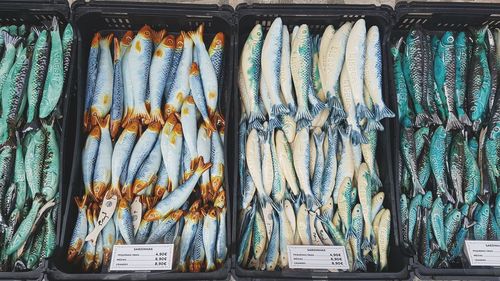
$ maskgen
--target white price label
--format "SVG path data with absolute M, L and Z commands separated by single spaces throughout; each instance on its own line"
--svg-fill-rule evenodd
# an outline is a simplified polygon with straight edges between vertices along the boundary
M 138 271 L 142 270 L 146 271 L 153 270 L 172 270 L 172 264 L 174 245 L 172 244 L 156 244 L 142 245 L 136 244 L 138 245 L 114 245 L 110 267 L 110 271 Z
M 289 267 L 293 269 L 340 269 L 345 270 L 349 269 L 349 265 L 346 251 L 344 246 L 312 246 L 292 245 L 288 245 L 288 251 Z
M 465 250 L 471 266 L 500 266 L 500 241 L 485 241 L 469 240 L 465 240 Z

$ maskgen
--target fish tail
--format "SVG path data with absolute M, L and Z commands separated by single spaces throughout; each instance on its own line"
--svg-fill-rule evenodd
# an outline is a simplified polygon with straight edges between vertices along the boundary
M 379 121 L 385 118 L 392 118 L 396 115 L 382 102 L 379 104 L 374 105 L 375 117 L 378 121 Z
M 426 125 L 428 118 L 427 114 L 422 112 L 422 113 L 417 114 L 415 118 L 415 125 L 418 127 L 424 127 Z
M 373 131 L 377 130 L 379 131 L 383 131 L 384 129 L 383 125 L 378 121 L 375 119 L 367 119 L 367 124 L 366 122 L 365 130 L 369 131 Z
M 371 237 L 364 237 L 362 242 L 361 249 L 366 250 L 372 249 L 371 248 Z
M 5 46 L 12 45 L 12 46 L 16 46 L 17 44 L 21 39 L 21 37 L 14 36 L 9 34 L 8 32 L 2 30 L 4 38 L 4 42 Z
M 196 167 L 196 169 L 192 169 L 196 171 L 196 173 L 200 174 L 200 175 L 207 170 L 212 166 L 212 163 L 209 162 L 205 163 L 203 158 L 204 157 L 200 156 L 193 160 L 197 162 Z
M 216 266 L 215 263 L 212 262 L 211 264 L 207 264 L 206 271 L 209 272 L 207 271 L 212 271 L 216 270 Z
M 437 113 L 433 113 L 431 116 L 432 122 L 437 125 L 441 125 L 442 123 L 442 122 L 438 114 Z
M 30 122 L 25 125 L 22 131 L 24 133 L 26 133 L 30 131 L 37 130 L 41 125 L 40 121 L 37 117 L 33 117 L 35 118 Z
M 83 195 L 81 198 L 80 200 L 80 198 L 75 196 L 74 199 L 75 203 L 78 207 L 80 209 L 84 207 L 86 205 L 88 197 L 87 195 Z
M 342 113 L 341 117 L 346 117 L 346 115 L 342 105 L 341 102 L 337 96 L 329 96 L 329 93 L 327 93 L 327 97 L 328 95 L 329 97 L 327 102 L 329 107 L 333 109 L 332 112 L 336 112 L 337 114 Z
M 184 272 L 183 273 L 187 271 L 187 265 L 185 261 L 180 260 L 177 266 L 177 270 L 180 272 Z
M 144 123 L 148 124 L 150 121 L 150 117 L 146 108 L 145 104 L 141 104 L 143 105 L 136 105 L 133 110 L 133 111 L 127 121 L 137 119 L 135 120 L 140 120 L 142 119 Z
M 413 189 L 413 197 L 414 197 L 419 193 L 423 195 L 424 193 L 425 195 L 425 191 L 419 180 L 417 176 L 413 176 L 415 177 L 412 177 Z
M 197 31 L 189 31 L 188 34 L 196 45 L 203 43 L 204 24 L 200 24 L 196 30 Z
M 365 264 L 362 258 L 361 257 L 357 257 L 355 263 L 354 267 L 354 271 L 359 270 L 357 269 L 364 271 L 368 270 L 367 269 Z
M 381 187 L 382 185 L 382 183 L 377 173 L 371 173 L 371 175 L 372 183 L 377 186 Z
M 461 123 L 453 112 L 450 112 L 448 118 L 447 124 L 446 127 L 446 131 L 449 131 L 455 129 L 463 129 L 463 127 L 462 123 Z
M 195 260 L 197 261 L 192 261 L 189 266 L 190 272 L 199 272 L 201 271 L 202 263 L 201 261 Z
M 291 103 L 289 103 L 288 106 L 290 112 L 289 112 L 291 116 L 294 116 L 296 113 L 297 109 L 295 105 Z
M 216 131 L 217 129 L 213 123 L 210 119 L 211 118 L 208 118 L 204 120 L 205 128 L 208 136 L 211 137 L 212 133 Z
M 317 116 L 322 110 L 326 108 L 326 105 L 322 102 L 314 95 L 310 93 L 308 96 L 310 102 L 312 106 L 311 110 L 310 111 L 312 115 L 313 116 Z
M 477 132 L 478 131 L 479 131 L 481 123 L 482 123 L 481 119 L 477 119 L 479 120 L 473 121 L 472 125 L 473 131 Z
M 271 110 L 271 114 L 275 116 L 279 116 L 284 114 L 288 114 L 289 113 L 289 109 L 283 104 L 279 103 L 281 104 L 276 104 L 272 106 Z
M 105 46 L 109 48 L 109 47 L 113 41 L 114 34 L 112 33 L 111 33 L 102 39 L 104 43 Z
M 282 128 L 283 126 L 282 122 L 275 116 L 271 116 L 271 117 L 269 121 L 269 130 L 271 131 L 277 128 Z
M 167 33 L 168 32 L 164 29 L 163 29 L 159 31 L 153 31 L 153 36 L 152 34 L 154 44 L 160 44 L 160 43 L 166 35 Z
M 351 138 L 353 145 L 358 145 L 361 143 L 365 144 L 368 143 L 368 139 L 363 135 L 359 129 L 352 129 L 351 132 Z
M 451 202 L 453 204 L 455 203 L 455 199 L 453 197 L 449 192 L 448 190 L 444 190 L 446 191 L 442 194 L 444 195 L 446 200 L 444 201 Z M 479 199 L 481 199 L 480 197 Z
M 305 198 L 306 208 L 309 210 L 314 210 L 318 208 L 321 204 L 317 198 L 312 194 L 307 194 L 306 196 L 305 194 Z
M 98 201 L 99 202 L 101 202 L 105 193 L 107 189 L 106 187 L 107 187 L 105 183 L 99 182 L 98 183 L 94 183 L 92 186 L 92 192 L 94 196 Z
M 115 139 L 118 134 L 119 130 L 121 126 L 121 120 L 112 120 L 110 126 L 110 133 L 113 140 Z
M 98 117 L 94 115 L 94 116 L 96 119 L 98 124 L 101 129 L 101 130 L 106 129 L 108 129 L 110 124 L 110 116 L 109 114 L 103 119 Z
M 374 119 L 375 118 L 373 114 L 368 108 L 366 105 L 363 105 L 358 103 L 356 106 L 356 114 L 358 121 L 362 120 L 364 118 L 370 119 Z M 375 105 L 375 109 L 377 108 Z M 378 112 L 374 113 L 377 114 L 377 113 Z M 378 120 L 380 120 L 379 118 Z
M 303 128 L 308 127 L 313 119 L 313 118 L 307 107 L 303 107 L 301 108 L 299 107 L 297 112 L 295 116 L 295 120 L 297 124 L 297 129 L 299 130 Z
M 162 125 L 164 125 L 165 121 L 163 119 L 162 112 L 160 108 L 155 108 L 150 111 L 150 122 L 158 122 Z
M 59 27 L 58 20 L 56 16 L 54 16 L 52 20 L 51 25 L 50 27 L 52 31 L 57 31 L 57 32 L 59 31 Z
M 248 123 L 251 128 L 261 129 L 263 128 L 262 125 L 263 121 L 266 119 L 262 112 L 261 112 L 260 108 L 256 107 L 250 114 L 248 119 Z
M 469 118 L 465 112 L 461 114 L 459 114 L 459 120 L 463 125 L 470 126 L 472 125 L 472 123 Z

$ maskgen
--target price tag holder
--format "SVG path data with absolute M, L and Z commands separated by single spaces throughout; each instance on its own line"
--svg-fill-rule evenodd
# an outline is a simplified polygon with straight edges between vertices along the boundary
M 330 270 L 332 269 L 349 270 L 349 265 L 345 247 L 343 246 L 312 246 L 292 245 L 288 245 L 288 251 L 289 267 L 293 269 L 326 269 Z
M 471 266 L 491 266 L 500 267 L 500 241 L 491 241 L 469 240 L 465 240 L 465 248 L 466 254 Z
M 172 264 L 174 245 L 172 244 L 156 244 L 142 245 L 139 244 L 135 245 L 114 245 L 110 267 L 110 271 L 142 271 L 165 270 L 172 270 Z

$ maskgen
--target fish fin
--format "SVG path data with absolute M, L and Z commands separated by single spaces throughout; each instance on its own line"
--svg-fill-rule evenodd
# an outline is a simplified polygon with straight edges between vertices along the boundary
M 154 44 L 160 44 L 164 37 L 166 36 L 167 32 L 165 29 L 163 29 L 159 31 L 153 31 L 152 34 Z
M 206 118 L 208 119 L 204 120 L 205 127 L 208 137 L 211 137 L 212 133 L 216 131 L 217 129 L 213 122 L 209 119 L 211 118 Z
M 116 136 L 117 137 L 119 130 L 121 126 L 121 120 L 112 120 L 110 126 L 110 132 L 112 140 L 115 140 Z
M 325 137 L 325 133 L 322 131 L 319 133 L 314 132 L 313 135 L 314 141 L 316 145 L 316 146 L 323 145 L 323 144 Z
M 449 131 L 455 129 L 463 129 L 463 125 L 462 124 L 457 118 L 453 112 L 450 112 L 448 118 L 447 124 L 446 127 L 446 131 Z
M 344 110 L 342 105 L 341 102 L 338 97 L 334 96 L 330 96 L 329 91 L 328 91 L 326 95 L 329 96 L 328 101 L 327 100 L 328 105 L 332 110 L 332 114 L 336 117 L 340 119 L 344 119 L 348 116 L 347 115 Z
M 365 237 L 362 242 L 361 249 L 366 250 L 371 249 L 371 243 L 370 238 L 372 237 L 368 238 Z
M 119 39 L 115 37 L 113 41 L 114 43 L 114 61 L 115 64 L 120 60 L 121 56 L 121 49 L 120 44 L 118 40 Z
M 197 159 L 197 164 L 196 169 L 192 169 L 196 171 L 196 173 L 197 173 L 201 174 L 207 170 L 212 166 L 212 163 L 209 162 L 205 163 L 202 156 L 199 156 Z
M 308 96 L 309 101 L 312 106 L 312 107 L 310 111 L 312 115 L 313 116 L 317 116 L 322 110 L 326 108 L 326 105 L 322 102 L 314 95 L 311 92 Z
M 108 129 L 110 124 L 110 115 L 108 114 L 104 119 L 98 118 L 98 117 L 94 115 L 97 120 L 99 127 L 100 125 L 101 130 L 104 129 Z
M 140 120 L 142 119 L 144 123 L 148 124 L 150 121 L 150 117 L 146 108 L 145 104 L 141 104 L 143 105 L 135 105 L 131 114 L 127 119 L 127 123 L 132 120 L 137 119 L 135 120 Z
M 177 271 L 182 272 L 183 272 L 183 273 L 187 271 L 187 265 L 185 261 L 179 260 L 179 262 L 177 266 Z
M 289 102 L 288 107 L 290 112 L 288 113 L 292 116 L 294 116 L 296 114 L 297 108 L 294 104 L 290 103 Z
M 463 125 L 467 126 L 471 126 L 472 124 L 472 123 L 467 115 L 468 114 L 462 113 L 464 114 L 459 114 L 459 120 Z
M 477 197 L 479 201 L 481 201 L 482 204 L 488 204 L 490 198 L 490 194 L 489 193 L 485 193 L 487 194 L 479 195 Z
M 453 197 L 449 192 L 447 189 L 442 195 L 444 195 L 445 203 L 450 202 L 453 204 L 455 203 L 455 199 Z
M 271 110 L 271 114 L 275 116 L 279 116 L 284 114 L 288 114 L 289 113 L 289 109 L 283 104 L 279 103 L 281 104 L 276 104 L 272 106 Z
M 370 119 L 374 119 L 375 117 L 371 111 L 370 111 L 366 105 L 363 105 L 359 103 L 356 106 L 356 115 L 358 122 L 362 120 L 364 118 Z M 374 113 L 377 114 L 377 113 L 378 112 Z M 375 109 L 377 108 L 376 106 Z M 379 118 L 378 120 L 380 120 Z
M 375 262 L 372 256 L 368 254 L 369 255 L 364 256 L 364 259 L 366 263 L 375 263 Z
M 34 32 L 35 33 L 38 38 L 40 34 L 41 33 L 40 28 L 33 26 L 31 28 L 31 32 Z
M 375 118 L 379 121 L 385 118 L 392 118 L 396 115 L 383 103 L 379 104 L 375 104 L 374 107 L 375 114 Z
M 297 130 L 307 127 L 310 125 L 313 118 L 307 107 L 302 107 L 304 108 L 298 108 L 298 110 L 295 116 L 295 120 L 297 124 Z
M 354 145 L 358 145 L 361 143 L 365 144 L 368 143 L 368 139 L 362 134 L 360 130 L 356 129 L 351 129 L 351 133 L 350 134 L 353 146 Z
M 418 127 L 424 127 L 426 124 L 428 119 L 428 115 L 425 113 L 420 113 L 416 115 L 415 120 L 415 125 Z
M 312 194 L 308 194 L 306 195 L 305 196 L 306 209 L 311 210 L 315 211 L 321 205 L 318 199 Z

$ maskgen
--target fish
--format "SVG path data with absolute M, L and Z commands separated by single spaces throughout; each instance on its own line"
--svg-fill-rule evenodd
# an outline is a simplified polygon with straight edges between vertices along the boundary
M 216 72 L 212 63 L 209 55 L 203 42 L 204 25 L 200 24 L 196 31 L 192 31 L 188 33 L 194 43 L 195 47 L 195 53 L 198 55 L 200 72 L 206 102 L 209 116 L 212 117 L 216 110 L 218 102 L 218 81 Z M 185 46 L 186 49 L 186 43 Z
M 458 203 L 464 203 L 463 190 L 464 175 L 465 153 L 465 141 L 462 134 L 458 133 L 453 136 L 450 150 L 449 171 L 452 176 L 452 181 L 455 192 L 455 195 Z
M 197 136 L 198 128 L 197 130 L 196 110 L 194 101 L 193 96 L 189 95 L 185 99 L 182 105 L 180 120 L 182 126 L 183 136 L 185 140 L 185 143 L 192 157 L 198 156 L 197 147 Z
M 112 153 L 111 164 L 111 183 L 110 190 L 113 195 L 121 196 L 120 181 L 120 176 L 123 171 L 128 171 L 128 161 L 133 150 L 135 142 L 137 138 L 139 130 L 139 123 L 137 120 L 129 123 L 125 128 L 120 135 L 118 139 L 115 143 Z
M 44 86 L 43 94 L 40 101 L 39 116 L 41 118 L 46 118 L 52 113 L 59 101 L 62 91 L 64 83 L 63 55 L 63 51 L 58 22 L 57 17 L 53 17 L 50 35 L 50 55 L 48 68 Z M 96 90 L 97 88 L 97 79 L 96 81 Z
M 314 141 L 316 148 L 316 156 L 315 167 L 313 175 L 312 186 L 312 192 L 316 198 L 321 198 L 322 193 L 320 192 L 324 171 L 325 161 L 323 149 L 323 144 L 325 136 L 324 132 L 318 129 L 313 132 Z M 280 201 L 279 199 L 275 201 Z
M 281 130 L 277 130 L 275 134 L 276 150 L 277 150 L 278 162 L 287 184 L 289 187 L 293 195 L 298 195 L 300 190 L 298 181 L 294 166 L 292 149 L 287 141 L 285 134 Z
M 312 56 L 311 41 L 308 26 L 304 24 L 299 27 L 296 37 L 292 41 L 290 63 L 293 82 L 297 96 L 297 111 L 295 115 L 295 122 L 296 120 L 298 130 L 305 128 L 310 125 L 313 118 L 308 106 L 308 98 L 312 84 L 311 70 L 312 68 Z M 321 103 L 318 103 L 318 106 L 312 112 L 318 112 L 325 106 Z
M 37 214 L 41 207 L 44 202 L 43 195 L 38 194 L 33 201 L 31 208 L 26 216 L 19 225 L 17 229 L 14 233 L 5 251 L 6 255 L 10 255 L 18 250 L 27 240 L 34 222 L 36 218 Z
M 203 215 L 198 211 L 190 211 L 184 218 L 185 222 L 184 226 L 182 230 L 180 246 L 181 247 L 179 252 L 180 254 L 179 258 L 179 262 L 177 266 L 178 271 L 183 272 L 187 272 L 187 266 L 186 261 L 191 244 L 193 243 L 200 218 Z
M 472 124 L 465 110 L 466 84 L 466 79 L 469 66 L 468 63 L 468 55 L 469 49 L 468 42 L 465 32 L 459 32 L 456 38 L 455 43 L 456 69 L 455 84 L 456 89 L 455 96 L 454 100 L 458 118 L 462 124 L 467 126 L 471 126 Z
M 102 247 L 103 251 L 102 264 L 104 266 L 108 266 L 111 262 L 113 246 L 114 246 L 116 241 L 115 242 L 116 230 L 115 225 L 113 221 L 108 221 L 108 222 L 103 229 L 102 234 L 101 232 L 102 238 Z
M 366 271 L 366 266 L 362 255 L 361 248 L 362 250 L 361 242 L 361 238 L 363 230 L 363 220 L 362 209 L 360 204 L 356 204 L 352 211 L 352 230 L 354 234 L 349 240 L 352 249 L 354 254 L 354 260 L 355 260 L 353 269 L 354 271 L 358 270 Z
M 225 36 L 223 32 L 218 32 L 214 37 L 209 47 L 208 52 L 209 56 L 214 68 L 216 75 L 219 87 L 219 89 L 222 83 L 222 78 L 224 71 L 223 67 L 224 61 L 224 54 Z
M 224 180 L 224 150 L 222 141 L 220 136 L 217 131 L 212 133 L 211 138 L 211 144 L 210 161 L 212 165 L 210 169 L 210 180 L 212 188 L 213 193 L 219 191 L 223 184 Z
M 340 99 L 340 95 L 339 91 L 340 87 L 339 80 L 345 59 L 346 49 L 348 39 L 353 25 L 352 22 L 346 22 L 335 32 L 328 47 L 325 66 L 325 73 L 330 73 L 324 83 L 322 83 L 325 90 L 329 106 L 333 109 L 331 115 L 334 122 L 335 123 L 340 120 L 345 119 L 346 115 Z
M 285 102 L 292 116 L 297 110 L 296 100 L 295 96 L 293 92 L 292 75 L 291 76 L 290 57 L 291 48 L 290 39 L 290 35 L 286 26 L 283 24 L 281 39 L 282 39 L 281 46 L 280 68 L 279 72 L 280 78 L 280 88 Z M 292 119 L 294 124 L 295 120 Z
M 353 98 L 353 94 L 347 68 L 347 63 L 344 63 L 340 77 L 340 95 L 342 99 L 343 106 L 347 115 L 346 121 L 351 139 L 352 145 L 358 145 L 361 143 L 366 143 L 367 141 L 363 134 L 361 134 L 361 130 L 359 126 L 358 120 L 361 120 L 361 118 L 357 118 L 356 111 L 356 106 L 355 102 Z
M 34 47 L 31 67 L 28 80 L 27 93 L 28 109 L 27 114 L 26 125 L 23 131 L 28 131 L 37 128 L 39 125 L 36 120 L 37 120 L 39 108 L 39 101 L 43 93 L 44 80 L 48 69 L 49 59 L 49 48 L 48 33 L 44 30 L 39 35 Z
M 73 27 L 70 22 L 68 23 L 65 28 L 63 32 L 63 35 L 61 40 L 63 52 L 63 76 L 65 80 L 65 83 L 67 83 L 69 69 L 72 59 L 74 44 L 75 39 Z
M 90 108 L 91 120 L 104 119 L 110 111 L 112 103 L 113 85 L 114 80 L 113 73 L 113 62 L 111 54 L 110 45 L 113 41 L 113 34 L 110 34 L 99 41 L 100 48 L 99 55 L 97 73 L 96 84 Z M 91 117 L 95 115 L 98 119 Z
M 481 186 L 480 171 L 477 161 L 476 156 L 477 154 L 472 151 L 471 146 L 473 139 L 466 140 L 464 147 L 465 162 L 464 181 L 464 199 L 465 203 L 470 205 L 475 202 Z
M 27 198 L 27 187 L 28 189 L 26 178 L 25 165 L 23 151 L 22 147 L 20 142 L 21 140 L 19 136 L 17 136 L 17 144 L 15 156 L 14 169 L 13 177 L 12 181 L 16 186 L 16 192 L 15 205 L 16 209 L 21 210 L 24 206 L 26 202 Z
M 355 235 L 354 231 L 352 228 L 352 211 L 353 207 L 351 203 L 351 199 L 352 183 L 351 178 L 346 177 L 342 182 L 339 188 L 338 206 L 340 217 L 341 219 L 346 240 L 347 239 Z
M 446 175 L 446 165 L 447 160 L 446 158 L 445 139 L 447 134 L 445 130 L 442 126 L 438 126 L 435 130 L 432 137 L 431 144 L 430 155 L 430 159 L 432 171 L 438 187 L 438 195 L 444 195 L 449 202 L 455 203 L 455 200 L 448 190 L 448 185 Z
M 47 132 L 47 140 L 43 164 L 43 172 L 42 187 L 41 191 L 45 198 L 45 200 L 49 201 L 54 198 L 59 189 L 60 167 L 60 159 L 58 139 L 57 135 L 53 127 L 53 124 L 43 124 L 43 126 Z
M 320 188 L 320 195 L 319 199 L 322 205 L 325 205 L 326 203 L 331 197 L 335 187 L 337 171 L 337 158 L 338 136 L 338 132 L 334 127 L 329 127 L 327 133 L 327 143 L 328 141 L 326 159 L 322 182 Z
M 247 156 L 246 161 L 249 173 L 255 186 L 257 191 L 257 195 L 261 204 L 264 205 L 264 202 L 270 200 L 264 188 L 263 177 L 263 173 L 261 163 L 262 159 L 260 143 L 258 138 L 258 134 L 256 129 L 252 129 L 248 135 L 246 146 L 246 154 Z
M 157 174 L 160 168 L 162 161 L 162 157 L 160 144 L 160 140 L 157 139 L 148 157 L 146 158 L 137 172 L 134 182 L 132 190 L 133 194 L 137 194 L 145 189 L 156 181 L 158 177 Z
M 246 86 L 242 100 L 247 100 L 246 105 L 247 106 L 246 111 L 248 115 L 248 123 L 250 128 L 261 128 L 263 122 L 265 118 L 259 106 L 259 91 L 261 76 L 260 78 L 261 68 L 261 54 L 263 42 L 263 32 L 261 24 L 256 24 L 247 38 L 243 47 L 240 58 L 240 67 L 242 70 L 242 84 Z M 244 92 L 240 91 L 240 95 Z
M 403 41 L 403 36 L 391 47 L 391 52 L 393 59 L 393 68 L 395 84 L 395 89 L 397 97 L 398 111 L 399 121 L 402 126 L 407 127 L 412 126 L 412 122 L 410 114 L 410 109 L 408 103 L 408 90 L 403 73 L 402 60 L 402 55 L 400 51 L 401 45 Z
M 151 109 L 149 114 L 150 116 L 151 122 L 159 122 L 163 125 L 164 123 L 161 105 L 164 91 L 167 80 L 165 78 L 168 74 L 170 68 L 171 68 L 175 45 L 175 37 L 172 35 L 168 35 L 160 40 L 160 42 L 153 52 L 153 57 L 151 61 L 151 65 L 149 71 L 149 82 L 150 104 Z
M 371 182 L 370 173 L 368 167 L 366 163 L 362 163 L 357 173 L 358 174 L 357 179 L 358 195 L 359 197 L 360 207 L 362 211 L 362 217 L 364 222 L 363 233 L 363 241 L 361 245 L 362 249 L 368 249 L 374 246 L 376 242 L 373 231 L 371 221 L 372 214 L 371 213 L 371 200 L 372 202 L 371 193 Z
M 420 182 L 418 177 L 418 173 L 416 165 L 416 152 L 414 134 L 414 129 L 410 127 L 408 128 L 402 128 L 401 133 L 400 151 L 405 165 L 409 171 L 412 179 L 413 187 L 413 197 L 418 193 L 423 194 L 425 193 L 424 189 Z M 431 157 L 432 155 L 432 149 L 433 145 L 431 142 Z M 434 149 L 440 149 L 443 147 L 434 147 Z M 443 164 L 444 162 L 440 163 Z
M 4 46 L 3 51 L 3 57 L 0 62 L 0 89 L 3 89 L 3 86 L 7 80 L 7 77 L 11 68 L 15 62 L 16 58 L 16 47 L 18 43 L 21 39 L 20 37 L 10 35 L 7 31 L 0 31 L 3 38 Z M 3 100 L 3 96 L 1 99 L 0 100 Z
M 443 46 L 442 57 L 445 66 L 444 87 L 444 93 L 446 97 L 446 101 L 448 110 L 448 118 L 446 127 L 447 131 L 454 129 L 460 129 L 463 127 L 459 121 L 455 114 L 456 110 L 455 106 L 456 82 L 456 69 L 455 44 L 455 38 L 451 32 L 446 32 L 441 39 L 441 43 L 438 47 L 438 55 L 441 55 L 440 47 Z
M 379 257 L 380 261 L 379 260 L 379 265 L 380 271 L 384 271 L 387 267 L 388 259 L 388 249 L 390 236 L 391 214 L 389 210 L 385 210 L 381 216 L 380 221 L 378 225 L 378 230 L 377 241 Z
M 93 173 L 92 184 L 92 193 L 97 200 L 101 200 L 106 192 L 111 182 L 112 160 L 112 155 L 113 151 L 111 138 L 109 130 L 110 117 L 108 114 L 105 119 L 98 119 L 101 135 L 97 156 Z
M 203 118 L 206 127 L 210 134 L 216 130 L 214 125 L 207 110 L 207 107 L 203 90 L 202 79 L 201 81 L 200 70 L 197 64 L 193 63 L 191 67 L 189 79 L 191 91 L 192 96 L 195 104 Z
M 342 148 L 340 160 L 337 166 L 337 172 L 335 180 L 335 186 L 333 191 L 333 195 L 334 203 L 338 202 L 340 188 L 345 179 L 348 178 L 352 179 L 354 176 L 354 160 L 351 141 L 349 138 L 349 128 L 346 130 L 340 130 L 341 137 L 342 141 Z
M 117 210 L 117 226 L 122 237 L 127 245 L 134 244 L 134 231 L 132 221 L 132 216 L 130 206 L 126 199 L 122 198 L 118 203 Z
M 373 115 L 378 122 L 384 118 L 391 118 L 396 115 L 384 104 L 382 97 L 382 65 L 381 60 L 382 60 L 380 40 L 379 30 L 377 26 L 371 26 L 366 35 L 366 49 L 365 53 L 366 59 L 364 70 L 364 81 L 367 86 L 369 94 L 374 104 L 374 110 Z
M 292 151 L 295 170 L 299 182 L 299 186 L 305 197 L 306 205 L 308 209 L 312 208 L 314 206 L 319 206 L 319 203 L 317 199 L 314 195 L 312 191 L 310 183 L 309 168 L 309 155 L 310 151 L 309 147 L 309 133 L 307 128 L 303 128 L 298 131 L 294 141 Z
M 203 245 L 205 249 L 206 263 L 206 271 L 212 271 L 216 269 L 215 258 L 215 251 L 218 229 L 218 221 L 217 223 L 219 209 L 216 206 L 208 211 L 205 215 L 203 222 Z
M 43 170 L 43 166 L 45 153 L 47 142 L 47 135 L 44 129 L 42 129 L 37 131 L 32 139 L 28 145 L 25 157 L 25 161 L 26 179 L 32 195 L 34 197 L 42 191 Z
M 487 236 L 487 226 L 490 214 L 490 209 L 488 204 L 483 204 L 482 206 L 478 206 L 478 210 L 474 216 L 474 221 L 475 219 L 476 223 L 473 228 L 473 235 L 474 239 L 479 240 L 485 240 Z
M 114 47 L 113 70 L 113 87 L 112 100 L 110 112 L 111 117 L 110 130 L 112 139 L 115 140 L 121 126 L 121 122 L 126 114 L 127 106 L 124 101 L 125 97 L 125 81 L 123 73 L 123 67 L 125 54 L 132 40 L 133 35 L 131 31 L 127 31 L 119 43 L 118 38 L 114 38 Z
M 143 219 L 147 221 L 154 221 L 166 216 L 173 211 L 177 210 L 187 199 L 191 193 L 195 186 L 202 173 L 209 169 L 211 167 L 211 163 L 204 163 L 203 157 L 199 157 L 191 164 L 193 165 L 192 169 L 194 172 L 189 179 L 188 179 L 181 185 L 171 192 L 163 199 L 153 208 L 147 211 L 144 215 Z

